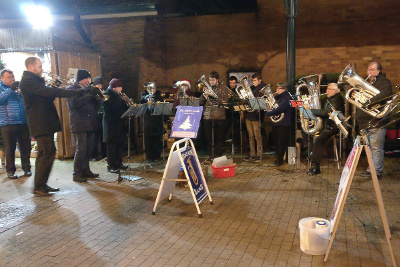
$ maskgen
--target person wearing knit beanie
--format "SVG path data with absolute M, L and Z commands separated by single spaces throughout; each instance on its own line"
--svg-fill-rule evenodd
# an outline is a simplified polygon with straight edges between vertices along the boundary
M 123 85 L 121 80 L 116 78 L 114 78 L 109 82 L 109 86 L 112 88 L 122 87 Z
M 109 83 L 108 87 L 104 94 L 109 96 L 108 100 L 102 102 L 104 112 L 103 115 L 103 141 L 107 143 L 107 159 L 108 167 L 107 165 L 108 172 L 114 173 L 118 173 L 119 169 L 127 169 L 127 166 L 123 164 L 122 158 L 124 142 L 124 118 L 120 118 L 128 108 L 126 102 L 122 99 L 121 94 L 123 85 L 121 79 L 113 78 Z
M 83 69 L 79 69 L 77 72 L 76 81 L 78 82 L 80 81 L 91 77 L 90 73 L 87 70 Z

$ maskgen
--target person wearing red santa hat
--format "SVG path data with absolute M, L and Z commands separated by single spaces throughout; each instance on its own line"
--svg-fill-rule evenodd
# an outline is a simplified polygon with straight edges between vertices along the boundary
M 186 96 L 192 97 L 194 95 L 193 91 L 189 90 L 191 89 L 191 83 L 189 80 L 185 79 L 184 79 L 180 81 L 179 81 L 174 84 L 174 107 L 180 105 L 180 98 Z

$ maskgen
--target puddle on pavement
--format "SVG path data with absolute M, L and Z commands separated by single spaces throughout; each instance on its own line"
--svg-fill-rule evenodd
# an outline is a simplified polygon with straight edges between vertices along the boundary
M 35 211 L 36 206 L 28 205 L 16 204 L 12 204 L 0 203 L 0 227 L 3 227 L 10 224 L 23 219 L 28 216 L 32 215 Z

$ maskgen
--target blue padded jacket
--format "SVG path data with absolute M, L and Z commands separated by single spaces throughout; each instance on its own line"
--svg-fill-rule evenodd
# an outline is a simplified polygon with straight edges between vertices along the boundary
M 27 119 L 25 114 L 25 110 L 23 102 L 21 95 L 12 90 L 9 86 L 5 85 L 1 80 L 0 83 L 0 127 L 7 125 L 27 124 Z

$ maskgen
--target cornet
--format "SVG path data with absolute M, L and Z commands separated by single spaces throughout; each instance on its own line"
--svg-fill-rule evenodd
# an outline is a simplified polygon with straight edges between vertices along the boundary
M 95 95 L 96 99 L 102 101 L 106 101 L 108 100 L 110 96 L 109 95 L 105 95 L 104 92 L 105 91 L 103 91 L 100 89 L 99 88 L 100 93 Z
M 73 82 L 73 80 L 72 79 L 68 80 L 64 79 L 57 75 L 50 72 L 43 72 L 42 76 L 45 81 L 46 86 L 60 88 L 62 84 L 65 84 L 67 86 L 72 84 Z

